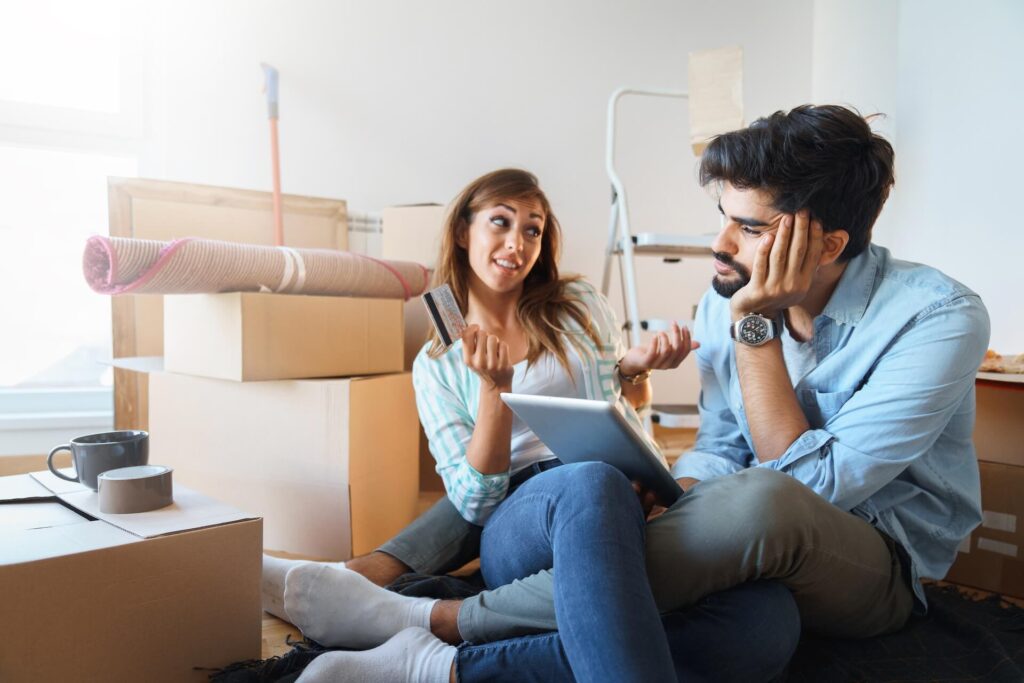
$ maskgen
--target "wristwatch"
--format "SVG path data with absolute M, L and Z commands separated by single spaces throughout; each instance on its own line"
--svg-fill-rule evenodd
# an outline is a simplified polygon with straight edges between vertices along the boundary
M 648 380 L 652 372 L 650 369 L 631 375 L 626 375 L 621 372 L 621 360 L 615 364 L 615 370 L 620 378 L 634 386 L 639 385 Z
M 752 313 L 744 316 L 730 326 L 730 336 L 736 341 L 749 346 L 760 346 L 778 337 L 782 328 L 777 320 L 756 313 Z

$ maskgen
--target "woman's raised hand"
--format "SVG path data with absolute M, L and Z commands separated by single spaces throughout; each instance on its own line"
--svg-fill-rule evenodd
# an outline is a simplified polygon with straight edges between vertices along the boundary
M 619 365 L 621 374 L 629 376 L 642 373 L 648 370 L 673 369 L 679 366 L 691 350 L 698 348 L 699 342 L 692 340 L 689 329 L 673 322 L 668 331 L 658 333 L 645 345 L 634 347 L 628 350 Z
M 475 324 L 466 327 L 462 335 L 464 360 L 467 366 L 480 377 L 482 381 L 492 389 L 503 392 L 511 391 L 513 371 L 508 345 L 496 336 L 488 333 Z

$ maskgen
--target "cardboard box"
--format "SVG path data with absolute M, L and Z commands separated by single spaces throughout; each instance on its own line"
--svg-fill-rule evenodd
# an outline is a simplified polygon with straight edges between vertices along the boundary
M 431 269 L 435 268 L 437 256 L 439 252 L 446 207 L 434 204 L 424 204 L 384 208 L 382 212 L 381 243 L 381 255 L 383 259 L 409 261 L 420 263 Z
M 418 492 L 418 420 L 409 373 L 351 379 L 297 380 L 239 383 L 163 372 L 149 376 L 150 461 L 175 467 L 175 480 L 264 517 L 264 547 L 318 558 L 339 560 L 369 552 L 404 528 L 415 517 Z
M 978 459 L 984 461 L 1024 467 L 1024 389 L 1024 385 L 1007 383 L 1003 384 L 985 384 L 979 383 L 976 388 L 977 406 L 974 440 Z
M 414 360 L 421 349 L 428 340 L 433 329 L 426 307 L 421 297 L 417 296 L 405 302 L 403 317 L 404 321 L 404 371 L 411 371 Z
M 980 462 L 983 512 L 983 522 L 959 550 L 956 561 L 945 580 L 1003 594 L 1024 598 L 1024 556 L 1021 551 L 1024 539 L 1024 468 L 994 463 Z
M 47 471 L 0 478 L 0 600 L 5 614 L 0 623 L 0 681 L 30 681 L 169 681 L 205 681 L 208 674 L 193 667 L 222 667 L 237 661 L 261 656 L 261 520 L 193 492 L 175 482 L 175 504 L 161 510 L 131 515 L 105 515 L 99 512 L 97 494 L 81 485 L 63 482 Z
M 402 300 L 251 293 L 165 296 L 164 304 L 164 334 L 165 368 L 172 372 L 240 381 L 348 376 L 400 372 L 404 362 L 403 304 Z

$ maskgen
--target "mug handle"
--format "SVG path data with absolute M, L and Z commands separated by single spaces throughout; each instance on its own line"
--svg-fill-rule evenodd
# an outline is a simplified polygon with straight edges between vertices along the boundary
M 79 483 L 78 474 L 76 470 L 76 477 L 72 478 L 65 475 L 58 471 L 54 466 L 52 461 L 55 454 L 62 450 L 72 451 L 69 444 L 63 444 L 52 449 L 49 453 L 47 460 L 47 466 L 52 473 L 59 478 L 67 481 Z

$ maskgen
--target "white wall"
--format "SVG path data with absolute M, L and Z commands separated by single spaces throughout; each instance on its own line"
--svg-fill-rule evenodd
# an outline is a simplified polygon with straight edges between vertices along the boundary
M 893 139 L 897 162 L 897 183 L 874 236 L 876 241 L 892 249 L 898 257 L 931 264 L 973 288 L 986 301 L 992 320 L 991 347 L 1006 353 L 1024 352 L 1024 317 L 1020 311 L 1020 292 L 1024 286 L 1020 257 L 1024 252 L 1024 231 L 1016 226 L 1024 144 L 1019 115 L 1024 106 L 1020 84 L 1024 66 L 1017 44 L 1024 31 L 1024 4 L 1016 0 L 991 0 L 968 4 L 951 0 L 900 0 L 897 4 L 876 0 L 815 0 L 814 100 L 854 101 L 863 111 L 881 109 L 890 115 L 882 130 Z
M 268 136 L 258 63 L 265 60 L 280 69 L 282 178 L 285 192 L 347 199 L 352 210 L 367 211 L 398 203 L 449 200 L 466 182 L 483 172 L 509 164 L 537 172 L 566 230 L 564 269 L 600 279 L 610 188 L 604 173 L 605 101 L 621 85 L 685 89 L 687 52 L 737 43 L 745 48 L 744 98 L 748 119 L 806 101 L 810 93 L 811 0 L 768 3 L 736 0 L 717 2 L 657 0 L 629 3 L 612 0 L 524 0 L 513 5 L 485 0 L 437 0 L 425 3 L 384 0 L 377 2 L 184 0 L 164 3 L 149 16 L 149 126 L 141 176 L 260 189 L 270 189 Z M 695 183 L 695 160 L 686 143 L 686 104 L 656 108 L 628 102 L 624 110 L 623 170 L 638 226 L 703 232 L 717 228 L 716 210 Z M 646 267 L 644 288 L 654 296 L 648 314 L 687 316 L 712 275 L 707 259 L 683 265 Z M 671 384 L 692 395 L 696 390 L 695 377 L 685 372 Z
M 1021 115 L 1024 110 L 1024 61 L 1019 48 L 1024 29 L 1024 4 L 1016 0 L 992 0 L 967 4 L 950 1 L 903 0 L 900 4 L 897 119 L 898 173 L 894 208 L 895 225 L 890 238 L 894 250 L 909 259 L 932 264 L 974 288 L 987 304 L 992 320 L 991 346 L 1003 352 L 1024 353 L 1024 316 L 1021 311 L 1021 293 L 1024 289 L 1024 230 L 1020 219 L 1024 150 Z

